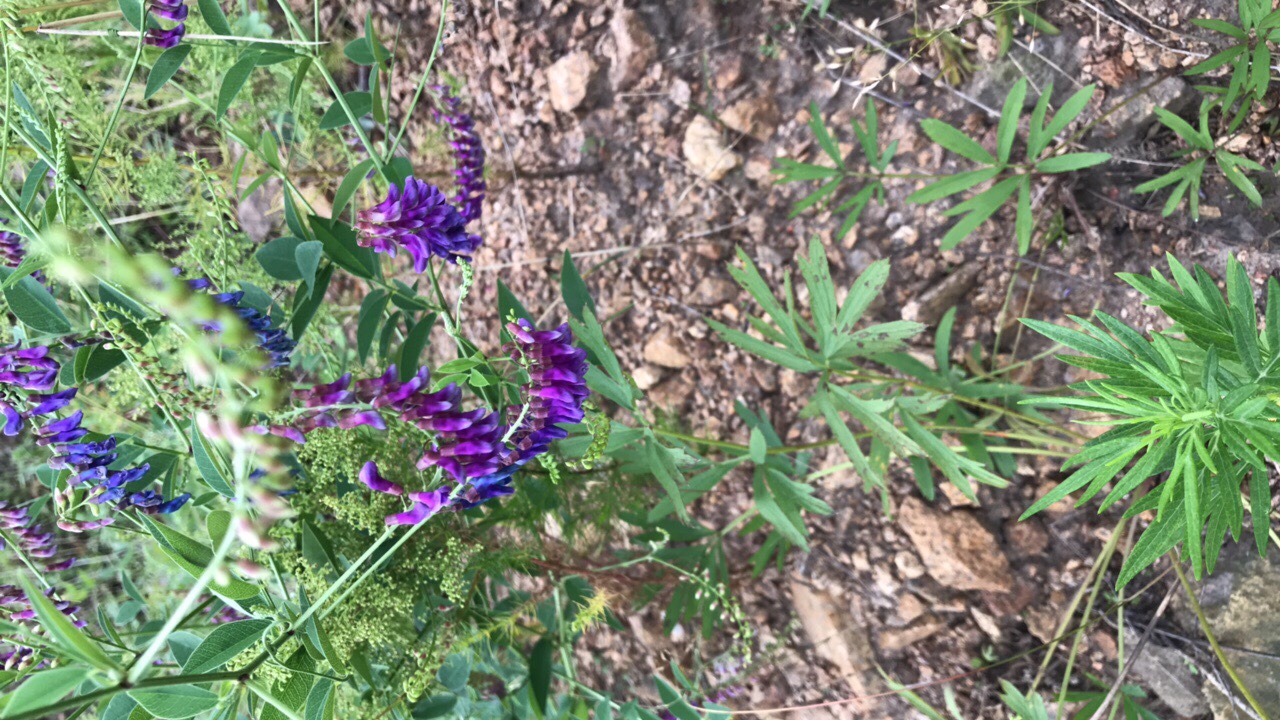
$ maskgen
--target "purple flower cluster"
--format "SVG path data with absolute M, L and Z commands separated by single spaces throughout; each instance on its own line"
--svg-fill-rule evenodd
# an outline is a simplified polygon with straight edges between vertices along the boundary
M 11 268 L 18 268 L 26 256 L 26 250 L 19 235 L 5 230 L 0 230 L 0 265 Z M 45 283 L 45 277 L 42 271 L 38 270 L 31 274 L 38 282 Z M 0 223 L 7 222 L 2 217 Z
M 450 144 L 454 152 L 456 185 L 453 203 L 466 223 L 478 219 L 482 213 L 482 205 L 487 189 L 483 174 L 486 158 L 486 154 L 480 138 L 476 132 L 473 118 L 460 110 L 460 101 L 447 86 L 440 85 L 433 88 L 438 94 L 441 107 L 434 111 L 435 119 L 448 125 L 452 136 Z
M 360 383 L 362 393 L 372 397 L 374 407 L 389 407 L 399 412 L 401 419 L 433 433 L 435 440 L 424 452 L 417 465 L 419 469 L 440 468 L 458 485 L 451 493 L 443 488 L 425 493 L 410 493 L 414 505 L 409 511 L 386 518 L 389 524 L 416 524 L 447 507 L 468 508 L 513 492 L 512 477 L 519 468 L 548 450 L 552 442 L 568 435 L 560 425 L 578 423 L 583 419 L 582 403 L 589 394 L 584 379 L 587 367 L 584 351 L 572 346 L 573 336 L 567 325 L 548 331 L 538 331 L 526 320 L 507 326 L 514 339 L 510 352 L 513 358 L 525 364 L 530 380 L 524 385 L 525 407 L 508 409 L 508 417 L 515 417 L 513 426 L 502 422 L 499 414 L 482 407 L 464 411 L 460 389 L 453 383 L 436 392 L 426 392 L 428 375 L 424 370 L 407 383 L 396 383 L 394 366 L 380 378 Z M 367 463 L 359 475 L 362 482 L 375 491 L 403 495 L 403 488 L 381 477 L 373 463 Z
M 585 417 L 581 406 L 590 393 L 585 381 L 587 366 L 585 351 L 573 346 L 573 334 L 566 323 L 553 330 L 538 331 L 524 318 L 506 326 L 514 340 L 510 349 L 513 358 L 524 362 L 530 379 L 523 389 L 527 400 L 527 410 L 517 438 L 517 446 L 522 453 L 536 455 L 547 451 L 551 442 L 568 435 L 561 425 L 579 423 Z
M 360 211 L 357 216 L 358 244 L 393 257 L 402 249 L 412 257 L 415 272 L 423 273 L 431 257 L 435 255 L 455 264 L 459 259 L 468 261 L 481 242 L 479 237 L 465 233 L 466 220 L 437 187 L 410 176 L 400 186 L 392 184 L 385 200 L 374 207 Z
M 43 572 L 49 574 L 57 573 L 69 569 L 74 563 L 76 558 L 57 559 L 58 549 L 53 540 L 53 534 L 44 530 L 42 526 L 33 523 L 26 507 L 14 507 L 4 501 L 0 501 L 0 525 L 14 540 L 15 546 L 14 551 L 23 554 L 31 563 L 44 561 Z M 24 592 L 14 585 L 0 584 L 0 606 L 7 614 L 8 621 L 21 623 L 35 618 L 35 612 Z M 0 646 L 0 669 L 11 670 L 24 668 L 33 658 L 32 649 L 20 646 Z M 74 617 L 80 608 L 60 599 L 55 589 L 51 587 L 45 593 L 53 602 L 56 608 L 72 619 L 76 627 L 83 627 L 87 623 Z M 5 549 L 5 542 L 0 537 L 0 551 Z M 111 519 L 103 519 L 100 524 L 110 524 Z
M 166 502 L 152 490 L 126 494 L 126 485 L 144 476 L 149 469 L 149 464 L 122 470 L 113 470 L 108 467 L 118 459 L 116 438 L 112 435 L 97 441 L 84 441 L 89 431 L 82 426 L 83 412 L 79 410 L 59 418 L 59 413 L 67 408 L 78 392 L 75 387 L 51 393 L 61 366 L 50 355 L 46 346 L 23 349 L 13 345 L 0 348 L 0 411 L 5 417 L 3 433 L 12 437 L 21 431 L 26 421 L 43 416 L 53 416 L 34 430 L 37 445 L 49 448 L 53 454 L 48 464 L 51 469 L 72 471 L 67 483 L 72 487 L 88 481 L 94 484 L 88 498 L 96 504 L 115 502 L 117 511 L 132 507 L 149 514 L 174 512 L 191 497 L 185 493 Z
M 267 368 L 285 367 L 289 365 L 296 343 L 283 328 L 274 328 L 270 317 L 255 308 L 241 305 L 244 295 L 243 291 L 215 293 L 214 297 L 217 302 L 233 310 L 257 336 L 259 348 L 270 357 Z M 203 291 L 212 290 L 212 283 L 206 278 L 194 278 L 186 281 L 188 286 L 195 290 Z M 217 332 L 222 329 L 216 322 L 204 323 L 204 331 L 209 332 Z
M 304 409 L 299 418 L 290 425 L 255 425 L 247 429 L 260 434 L 270 434 L 285 438 L 299 444 L 305 444 L 305 434 L 319 428 L 331 428 L 350 429 L 361 426 L 368 426 L 378 430 L 385 430 L 386 426 L 381 414 L 375 410 L 344 407 L 357 402 L 356 393 L 351 390 L 352 375 L 348 373 L 332 382 L 293 391 L 293 405 Z
M 42 526 L 32 523 L 27 507 L 13 507 L 7 502 L 0 499 L 0 525 L 14 537 L 19 550 L 31 560 L 48 561 L 43 568 L 45 573 L 54 573 L 63 571 L 71 567 L 75 561 L 74 557 L 57 561 L 58 548 L 53 541 L 53 534 L 44 530 Z M 0 538 L 0 550 L 5 549 L 4 541 Z M 101 525 L 111 524 L 111 519 L 105 519 Z
M 20 236 L 12 232 L 0 230 L 0 264 L 10 268 L 17 268 L 26 256 L 26 251 L 22 244 Z
M 168 29 L 153 27 L 147 28 L 144 34 L 144 43 L 164 49 L 171 48 L 179 44 L 186 32 L 185 21 L 189 11 L 183 0 L 151 0 L 148 7 L 151 13 L 157 16 L 178 23 Z

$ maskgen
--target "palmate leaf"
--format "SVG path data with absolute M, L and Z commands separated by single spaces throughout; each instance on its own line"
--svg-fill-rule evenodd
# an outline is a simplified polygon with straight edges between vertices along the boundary
M 1096 88 L 1089 86 L 1075 93 L 1046 125 L 1052 85 L 1041 95 L 1030 117 L 1026 151 L 1027 165 L 1021 166 L 1010 165 L 1028 87 L 1026 78 L 1015 83 L 1006 98 L 996 132 L 996 152 L 994 156 L 979 143 L 956 128 L 934 119 L 922 120 L 921 127 L 931 139 L 952 152 L 985 167 L 944 177 L 917 190 L 908 197 L 908 202 L 927 203 L 968 191 L 990 180 L 994 183 L 944 212 L 948 216 L 963 216 L 946 233 L 939 244 L 943 250 L 953 249 L 990 218 L 1016 194 L 1015 235 L 1020 253 L 1025 254 L 1030 248 L 1035 228 L 1035 220 L 1031 203 L 1032 176 L 1072 172 L 1095 166 L 1110 159 L 1110 154 L 1098 152 L 1046 154 L 1051 142 L 1081 113 L 1093 95 Z
M 1252 284 L 1241 263 L 1228 259 L 1225 296 L 1202 266 L 1189 269 L 1170 257 L 1171 282 L 1154 270 L 1151 277 L 1121 276 L 1178 323 L 1170 332 L 1183 334 L 1187 341 L 1173 341 L 1158 332 L 1147 339 L 1110 315 L 1100 315 L 1105 331 L 1076 318 L 1080 331 L 1037 321 L 1024 321 L 1031 328 L 1083 355 L 1064 358 L 1106 376 L 1076 385 L 1085 395 L 1056 399 L 1060 406 L 1107 414 L 1113 429 L 1088 443 L 1066 465 L 1079 467 L 1026 512 L 1026 517 L 1077 492 L 1082 503 L 1114 483 L 1100 506 L 1105 510 L 1153 480 L 1156 485 L 1141 499 L 1128 505 L 1126 517 L 1154 509 L 1156 517 L 1126 561 L 1120 585 L 1180 543 L 1197 577 L 1213 568 L 1227 533 L 1240 537 L 1246 504 L 1240 497 L 1245 485 L 1255 540 L 1263 552 L 1270 523 L 1270 495 L 1267 460 L 1280 460 L 1280 409 L 1270 396 L 1276 386 L 1276 339 L 1260 333 Z M 1268 316 L 1280 312 L 1280 301 L 1268 298 Z
M 884 186 L 878 175 L 885 173 L 898 147 L 897 140 L 882 149 L 879 144 L 879 125 L 874 103 L 867 99 L 865 124 L 860 124 L 856 118 L 851 121 L 852 129 L 862 151 L 868 172 L 852 172 L 835 139 L 823 120 L 816 102 L 811 104 L 809 125 L 816 142 L 832 165 L 821 165 L 797 161 L 789 158 L 779 158 L 772 172 L 779 176 L 777 182 L 784 183 L 820 181 L 820 186 L 792 206 L 790 217 L 795 217 L 820 204 L 825 204 L 835 214 L 846 214 L 835 235 L 836 239 L 843 238 L 857 222 L 862 212 L 873 198 L 884 201 Z M 862 186 L 850 195 L 844 193 L 850 190 L 850 180 Z
M 784 282 L 781 298 L 776 297 L 767 282 L 747 256 L 739 249 L 742 266 L 730 268 L 733 276 L 756 300 L 764 312 L 764 316 L 747 318 L 759 337 L 711 319 L 706 321 L 725 340 L 751 353 L 798 372 L 815 372 L 833 365 L 847 367 L 849 358 L 896 350 L 908 339 L 924 329 L 916 323 L 898 322 L 870 326 L 859 331 L 851 331 L 879 293 L 888 277 L 889 267 L 885 260 L 874 262 L 853 282 L 842 304 L 838 302 L 824 246 L 815 238 L 810 242 L 808 258 L 800 257 L 798 265 L 809 296 L 811 322 L 797 310 L 789 282 Z

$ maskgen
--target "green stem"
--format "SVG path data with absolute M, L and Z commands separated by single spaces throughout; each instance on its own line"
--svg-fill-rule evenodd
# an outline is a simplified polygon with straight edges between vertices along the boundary
M 432 70 L 438 51 L 441 46 L 449 4 L 448 0 L 443 0 L 441 7 L 440 20 L 435 40 L 425 68 L 418 83 L 415 93 L 406 114 L 406 122 L 402 123 L 393 141 L 388 148 L 386 157 L 393 157 L 402 142 L 408 127 L 407 119 L 411 117 L 418 104 Z
M 169 618 L 139 657 L 134 660 L 126 677 L 129 683 L 137 682 L 143 673 L 150 669 L 150 663 L 161 650 L 169 636 L 185 619 L 198 603 L 197 599 L 213 581 L 214 577 L 222 568 L 222 563 L 231 549 L 236 533 L 229 530 L 224 534 L 211 559 L 177 608 L 170 614 Z M 243 483 L 237 483 L 237 488 L 243 487 Z M 236 522 L 233 516 L 232 523 Z
M 140 64 L 145 43 L 145 34 L 140 32 L 134 55 L 129 67 L 117 102 L 110 117 L 101 142 L 95 152 L 92 161 L 84 179 L 85 186 L 89 184 L 92 180 L 102 156 L 118 122 L 126 100 L 127 94 Z M 145 11 L 143 21 L 146 17 Z
M 136 683 L 122 682 L 120 684 L 62 700 L 43 707 L 6 717 L 6 720 L 42 720 L 53 716 L 62 711 L 88 704 L 92 704 L 122 692 L 132 690 L 193 684 L 223 682 L 231 680 L 241 680 L 242 673 L 238 671 L 230 671 L 195 675 L 179 675 L 149 678 Z

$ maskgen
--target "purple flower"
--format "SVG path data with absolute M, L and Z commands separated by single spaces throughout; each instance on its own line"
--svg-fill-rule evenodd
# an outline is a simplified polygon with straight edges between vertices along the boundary
M 17 344 L 6 346 L 0 346 L 0 385 L 10 385 L 22 390 L 33 391 L 46 391 L 52 389 L 55 383 L 60 365 L 49 356 L 49 348 L 45 346 L 38 346 L 31 348 L 19 349 Z
M 436 122 L 444 121 L 449 127 L 452 137 L 450 144 L 454 151 L 456 184 L 453 202 L 466 224 L 480 218 L 487 187 L 483 176 L 486 157 L 484 147 L 475 129 L 474 120 L 469 114 L 461 112 L 459 99 L 445 86 L 437 86 L 433 89 L 438 93 L 442 108 L 434 111 Z M 480 242 L 478 236 L 476 240 L 477 247 Z
M 572 345 L 573 337 L 567 323 L 550 331 L 536 331 L 528 320 L 521 319 L 507 326 L 514 340 L 510 349 L 512 358 L 525 361 L 530 380 L 523 388 L 528 401 L 525 416 L 515 438 L 522 455 L 536 455 L 546 451 L 552 441 L 565 437 L 568 433 L 559 425 L 580 423 L 584 417 L 582 405 L 590 393 L 585 381 L 587 366 L 584 351 Z
M 382 477 L 377 468 L 376 463 L 370 461 L 365 464 L 359 473 L 359 480 L 364 484 L 374 491 L 398 496 L 403 494 L 403 488 L 399 485 L 392 482 Z
M 269 361 L 266 368 L 286 367 L 290 364 L 292 353 L 296 347 L 296 343 L 282 328 L 274 328 L 271 318 L 255 308 L 240 305 L 244 295 L 243 291 L 215 293 L 214 298 L 217 302 L 233 310 L 257 337 L 259 349 L 268 355 Z M 212 284 L 207 278 L 193 278 L 185 281 L 192 290 L 203 291 L 212 290 Z M 201 326 L 205 332 L 219 332 L 223 329 L 218 322 L 207 322 Z M 181 270 L 174 268 L 175 274 L 180 274 Z
M 121 501 L 121 505 L 125 507 L 134 507 L 144 514 L 169 514 L 182 507 L 192 497 L 187 492 L 175 497 L 168 501 L 164 501 L 162 496 L 152 489 L 132 494 L 126 499 Z
M 157 16 L 180 23 L 187 18 L 189 10 L 187 6 L 180 0 L 152 0 L 150 7 L 150 11 Z
M 184 36 L 186 31 L 185 24 L 180 23 L 168 29 L 156 28 L 147 28 L 144 34 L 144 42 L 149 45 L 163 49 L 172 48 L 179 44 Z
M 389 525 L 411 525 L 420 523 L 444 509 L 448 506 L 449 494 L 444 488 L 428 492 L 411 493 L 410 497 L 414 500 L 414 504 L 409 511 L 387 517 L 385 522 Z
M 387 197 L 382 203 L 358 213 L 359 244 L 394 257 L 400 248 L 412 257 L 415 272 L 423 273 L 431 256 L 437 256 L 455 264 L 459 259 L 468 260 L 479 244 L 479 238 L 467 234 L 464 229 L 466 222 L 436 186 L 412 177 L 405 179 L 403 187 L 392 184 Z

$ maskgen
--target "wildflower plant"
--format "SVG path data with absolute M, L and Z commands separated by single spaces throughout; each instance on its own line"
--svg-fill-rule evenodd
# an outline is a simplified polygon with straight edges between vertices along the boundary
M 1241 536 L 1245 505 L 1260 548 L 1269 528 L 1265 462 L 1276 459 L 1280 286 L 1271 280 L 1262 333 L 1243 268 L 1231 261 L 1225 301 L 1203 269 L 1124 278 L 1176 324 L 1147 338 L 1104 313 L 1078 331 L 1028 319 L 1028 326 L 1081 354 L 1067 360 L 1095 374 L 1073 396 L 1041 398 L 953 343 L 954 309 L 933 328 L 932 353 L 915 351 L 928 327 L 876 316 L 892 267 L 878 260 L 841 288 L 816 238 L 775 283 L 741 250 L 729 271 L 754 304 L 742 322 L 707 321 L 718 339 L 806 378 L 812 389 L 799 420 L 820 439 L 796 445 L 769 414 L 740 400 L 733 409 L 744 442 L 706 436 L 649 410 L 572 255 L 565 253 L 558 300 L 529 307 L 498 278 L 493 326 L 483 324 L 474 260 L 484 247 L 485 119 L 472 116 L 466 86 L 445 85 L 434 68 L 449 9 L 404 113 L 388 92 L 401 61 L 379 38 L 371 16 L 339 55 L 320 26 L 318 2 L 308 18 L 289 4 L 226 13 L 214 0 L 120 0 L 118 12 L 84 14 L 82 2 L 33 7 L 34 23 L 3 34 L 0 272 L 0 431 L 16 445 L 14 478 L 0 491 L 0 717 L 221 718 L 537 717 L 726 718 L 743 674 L 770 656 L 735 590 L 746 566 L 757 577 L 811 547 L 810 518 L 835 513 L 821 478 L 850 471 L 890 514 L 901 482 L 932 501 L 942 480 L 971 500 L 1009 485 L 1017 454 L 1065 455 L 1071 474 L 1030 513 L 1080 491 L 1082 502 L 1112 485 L 1103 507 L 1125 500 L 1128 516 L 1154 516 L 1126 563 L 1120 585 L 1180 543 L 1199 575 L 1212 571 L 1227 532 Z M 960 218 L 941 241 L 950 249 L 1012 201 L 1019 252 L 1027 253 L 1039 224 L 1031 199 L 1045 177 L 1089 169 L 1110 159 L 1063 136 L 1094 95 L 1086 86 L 1050 115 L 1048 89 L 1025 119 L 1026 82 L 1010 92 L 989 147 L 938 119 L 923 122 L 928 137 L 979 167 L 932 181 L 909 198 L 922 203 L 969 194 L 947 212 Z M 643 605 L 719 647 L 690 674 L 677 663 L 625 698 L 589 686 L 574 666 L 575 646 L 591 631 L 623 627 L 618 614 Z M 853 127 L 862 160 L 847 159 L 814 108 L 811 127 L 828 164 L 780 161 L 780 182 L 819 182 L 796 212 L 827 203 L 849 233 L 871 201 L 889 202 L 893 181 L 926 178 L 892 171 L 898 144 L 886 142 L 871 104 Z M 272 236 L 259 243 L 237 222 L 238 204 L 258 192 L 281 212 Z M 1085 444 L 1049 410 L 1105 412 L 1110 431 Z M 1223 171 L 1257 168 L 1173 121 L 1165 121 Z M 751 503 L 720 524 L 701 511 L 730 487 L 747 490 Z M 1044 710 L 1039 696 L 1005 687 L 1005 704 L 1020 715 Z M 428 116 L 445 142 L 434 163 L 419 125 Z M 1197 181 L 1188 174 L 1164 183 L 1195 200 Z M 1015 2 L 999 11 L 1035 24 L 1037 17 Z M 124 112 L 139 90 L 146 112 Z
M 1265 331 L 1259 331 L 1253 288 L 1239 261 L 1229 258 L 1225 299 L 1208 273 L 1199 265 L 1192 272 L 1170 255 L 1171 282 L 1154 269 L 1150 277 L 1126 274 L 1121 277 L 1176 323 L 1168 331 L 1151 333 L 1149 339 L 1108 314 L 1098 313 L 1099 325 L 1074 317 L 1078 330 L 1035 320 L 1022 320 L 1031 328 L 1081 355 L 1061 356 L 1066 362 L 1101 376 L 1075 385 L 1082 394 L 1043 402 L 1106 416 L 1097 422 L 1112 429 L 1090 441 L 1064 467 L 1077 469 L 1026 511 L 1032 515 L 1078 491 L 1081 504 L 1112 485 L 1099 506 L 1103 509 L 1125 499 L 1129 517 L 1153 510 L 1156 516 L 1127 558 L 1118 582 L 1120 586 L 1179 544 L 1197 576 L 1212 571 L 1228 531 L 1236 538 L 1242 537 L 1246 506 L 1259 553 L 1265 553 L 1270 527 L 1271 496 L 1266 462 L 1277 459 L 1280 414 L 1272 397 L 1280 375 L 1280 285 L 1272 278 L 1267 287 Z

